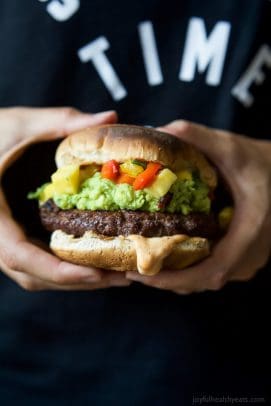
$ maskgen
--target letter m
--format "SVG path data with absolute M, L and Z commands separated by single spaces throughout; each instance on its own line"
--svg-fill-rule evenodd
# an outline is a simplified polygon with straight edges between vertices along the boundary
M 207 70 L 206 81 L 207 85 L 215 86 L 219 85 L 221 79 L 231 26 L 230 23 L 222 21 L 217 23 L 207 38 L 207 36 L 204 21 L 200 18 L 193 17 L 190 21 L 188 29 L 183 58 L 179 75 L 179 79 L 183 81 L 189 82 L 193 80 L 195 76 L 196 68 L 200 74 Z

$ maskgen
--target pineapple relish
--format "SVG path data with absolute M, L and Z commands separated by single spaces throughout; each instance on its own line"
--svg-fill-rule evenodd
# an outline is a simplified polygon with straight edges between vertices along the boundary
M 176 173 L 158 163 L 132 160 L 121 163 L 111 160 L 100 166 L 95 164 L 89 165 L 70 165 L 59 168 L 51 177 L 51 182 L 43 185 L 34 192 L 28 193 L 28 198 L 39 200 L 41 204 L 52 198 L 58 207 L 64 210 L 76 208 L 80 210 L 109 210 L 114 211 L 122 209 L 129 210 L 137 210 L 153 212 L 181 213 L 185 215 L 194 212 L 210 213 L 211 204 L 209 187 L 201 180 L 197 172 L 188 167 Z

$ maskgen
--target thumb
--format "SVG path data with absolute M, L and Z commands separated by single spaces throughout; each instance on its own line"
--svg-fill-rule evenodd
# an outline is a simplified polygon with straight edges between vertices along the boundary
M 76 109 L 68 107 L 61 108 L 22 108 L 18 110 L 25 128 L 23 132 L 28 137 L 36 137 L 40 135 L 50 135 L 54 138 L 62 137 L 72 132 L 91 126 L 105 124 L 112 124 L 117 122 L 117 113 L 114 111 L 107 111 L 94 114 L 88 113 L 84 113 Z
M 63 129 L 64 135 L 68 134 L 71 132 L 85 128 L 90 126 L 106 124 L 113 124 L 117 122 L 117 112 L 113 111 L 108 111 L 100 112 L 95 114 L 83 113 L 76 111 L 75 115 L 68 120 L 65 124 Z
M 11 144 L 8 148 L 4 149 L 0 161 L 0 179 L 6 168 L 12 164 L 24 151 L 31 144 L 43 141 L 50 141 L 59 138 L 61 138 L 70 133 L 90 126 L 114 123 L 117 121 L 117 115 L 115 111 L 109 111 L 96 114 L 83 113 L 73 108 L 24 108 L 24 107 L 6 109 L 3 113 L 7 122 L 7 129 L 11 134 Z M 15 138 L 16 142 L 12 142 Z M 16 124 L 14 129 L 14 122 Z
M 182 140 L 194 146 L 200 150 L 208 157 L 218 166 L 220 166 L 224 156 L 225 157 L 229 156 L 233 153 L 232 149 L 234 146 L 234 142 L 231 142 L 234 136 L 229 132 L 209 128 L 202 125 L 197 124 L 182 120 L 176 120 L 164 126 L 157 128 L 160 130 L 171 134 L 176 136 Z

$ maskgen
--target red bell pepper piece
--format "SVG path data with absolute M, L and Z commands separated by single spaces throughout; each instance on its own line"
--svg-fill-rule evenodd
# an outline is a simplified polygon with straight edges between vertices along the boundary
M 158 163 L 155 163 L 149 162 L 146 169 L 136 177 L 133 184 L 133 188 L 136 190 L 140 190 L 150 185 L 155 179 L 157 172 L 161 169 L 162 165 Z
M 115 160 L 111 160 L 102 165 L 101 174 L 102 177 L 113 181 L 117 180 L 117 179 L 119 175 L 119 165 Z

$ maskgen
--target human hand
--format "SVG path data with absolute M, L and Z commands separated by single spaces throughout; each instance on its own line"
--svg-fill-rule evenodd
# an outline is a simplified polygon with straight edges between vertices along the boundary
M 175 135 L 184 141 L 190 143 L 202 151 L 218 167 L 231 189 L 234 201 L 234 215 L 227 234 L 217 244 L 209 257 L 200 263 L 181 271 L 165 270 L 154 276 L 142 276 L 133 272 L 128 272 L 126 277 L 130 280 L 137 281 L 149 286 L 172 291 L 182 294 L 210 290 L 219 290 L 229 281 L 246 281 L 252 278 L 260 268 L 266 264 L 270 255 L 271 245 L 270 237 L 271 233 L 271 143 L 263 140 L 256 140 L 228 132 L 212 129 L 183 121 L 175 121 L 159 129 Z
M 2 189 L 0 189 L 0 267 L 3 272 L 23 288 L 30 291 L 41 290 L 87 290 L 103 288 L 114 286 L 126 286 L 130 284 L 123 274 L 79 266 L 64 262 L 28 240 L 22 229 L 13 219 Z M 117 116 L 115 112 L 111 111 L 98 114 L 85 114 L 71 108 L 47 108 L 43 109 L 21 108 L 0 109 L 0 178 L 10 162 L 10 158 L 16 148 L 26 146 L 34 141 L 43 140 L 52 140 L 63 137 L 71 132 L 90 126 L 117 122 Z

